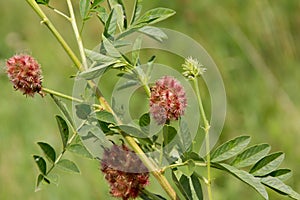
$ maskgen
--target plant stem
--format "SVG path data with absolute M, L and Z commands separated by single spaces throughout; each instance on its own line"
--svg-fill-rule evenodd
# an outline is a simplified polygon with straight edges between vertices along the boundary
M 28 3 L 38 15 L 41 19 L 42 21 L 41 23 L 45 24 L 53 34 L 65 50 L 66 52 L 74 63 L 78 68 L 81 68 L 81 63 L 80 61 L 72 50 L 54 26 L 44 13 L 39 6 L 35 1 L 36 0 L 26 0 Z
M 73 8 L 71 0 L 67 0 L 67 2 L 69 10 L 70 17 L 70 21 L 72 25 L 73 30 L 76 37 L 76 39 L 78 46 L 82 61 L 83 69 L 87 70 L 87 61 L 82 40 L 77 26 L 76 19 L 75 17 Z
M 206 146 L 207 160 L 207 184 L 208 196 L 209 200 L 210 200 L 214 199 L 212 198 L 211 181 L 211 168 L 210 153 L 210 149 L 209 132 L 210 126 L 206 116 L 202 101 L 201 96 L 200 90 L 198 85 L 198 81 L 197 78 L 194 78 L 193 81 L 197 96 L 200 112 L 202 118 L 204 123 L 205 139 Z
M 64 13 L 56 9 L 49 5 L 46 6 L 54 11 L 54 12 L 63 17 L 69 21 L 70 21 L 70 17 L 68 16 Z
M 147 157 L 139 146 L 134 139 L 130 136 L 122 132 L 122 135 L 126 141 L 139 156 L 144 163 L 152 174 L 158 181 L 163 188 L 172 200 L 177 200 L 178 198 L 176 193 L 168 181 L 160 172 L 154 163 Z M 37 4 L 34 0 L 26 0 L 28 3 L 38 15 L 42 20 L 42 21 L 49 29 L 53 34 L 69 56 L 72 60 L 80 72 L 85 71 L 80 61 L 75 54 L 62 37 L 57 30 Z M 95 95 L 96 95 L 101 105 L 106 110 L 116 116 L 114 112 L 106 100 L 103 96 L 101 92 L 93 81 L 88 81 L 89 86 L 90 84 L 91 89 L 95 91 Z M 85 56 L 83 50 L 82 42 L 77 41 L 81 52 L 83 62 Z M 75 26 L 77 30 L 76 36 L 78 33 L 77 25 L 73 24 L 73 30 Z M 76 23 L 73 17 L 73 23 Z M 79 36 L 76 40 L 81 39 Z M 67 2 L 71 4 L 71 0 Z M 121 120 L 117 120 L 118 122 Z
M 43 86 L 42 91 L 49 94 L 52 94 L 59 97 L 69 100 L 74 101 L 79 103 L 83 103 L 84 101 L 80 99 L 75 98 L 71 96 L 68 96 L 68 95 L 52 90 L 44 87 Z
M 55 96 L 63 98 L 67 100 L 68 100 L 80 103 L 84 103 L 84 100 L 79 99 L 56 91 L 43 87 L 42 90 L 43 92 L 54 95 Z M 100 105 L 96 104 L 92 104 L 93 107 L 101 110 L 104 108 Z

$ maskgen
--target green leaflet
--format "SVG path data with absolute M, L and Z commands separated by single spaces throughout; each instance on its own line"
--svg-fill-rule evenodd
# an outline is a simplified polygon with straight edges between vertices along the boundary
M 284 194 L 287 195 L 292 198 L 297 200 L 300 199 L 300 194 L 296 192 L 290 187 L 285 184 L 279 179 L 275 177 L 267 176 L 269 177 L 262 178 L 261 181 L 263 184 L 276 191 Z
M 250 173 L 254 175 L 255 176 L 263 176 L 271 172 L 276 169 L 280 165 L 284 158 L 284 154 L 282 152 L 278 152 L 269 155 L 263 158 L 259 161 L 251 168 Z
M 141 28 L 137 31 L 140 32 L 160 42 L 161 42 L 169 37 L 160 29 L 156 27 L 148 26 L 146 26 Z
M 109 112 L 104 110 L 100 110 L 102 111 L 97 111 L 96 114 L 97 119 L 104 122 L 114 124 L 116 123 L 116 121 L 112 113 Z
M 90 9 L 90 0 L 80 0 L 79 5 L 80 14 L 83 21 L 87 20 L 89 18 L 88 14 Z
M 175 11 L 167 8 L 156 8 L 148 11 L 138 19 L 137 20 L 134 24 L 134 25 L 138 26 L 144 24 L 154 24 L 158 22 L 162 21 L 172 16 L 176 13 Z
M 241 153 L 237 155 L 235 159 L 233 160 L 232 165 L 238 168 L 246 167 L 254 164 L 259 160 L 266 155 L 267 155 L 271 148 L 268 144 L 259 144 L 261 145 L 256 145 L 248 148 Z
M 63 170 L 71 173 L 80 173 L 80 171 L 76 164 L 72 161 L 65 159 L 60 160 L 57 164 L 57 166 Z
M 36 143 L 39 145 L 43 152 L 46 156 L 47 159 L 53 163 L 54 163 L 56 159 L 56 155 L 55 151 L 53 147 L 47 143 L 41 142 Z
M 41 156 L 33 155 L 34 160 L 36 163 L 38 167 L 40 172 L 42 173 L 40 174 L 46 175 L 46 169 L 47 171 L 46 165 L 46 161 Z
M 142 4 L 142 0 L 135 0 L 135 4 L 132 17 L 130 25 L 131 24 L 133 24 L 136 20 L 137 19 L 138 19 L 141 13 L 142 7 L 141 2 Z
M 292 176 L 292 173 L 290 169 L 280 169 L 273 171 L 266 176 L 270 176 L 275 177 L 281 180 L 282 181 L 284 181 L 288 179 Z
M 226 142 L 217 148 L 211 155 L 211 161 L 213 162 L 217 162 L 221 161 L 226 160 L 234 156 L 243 150 L 249 143 L 251 139 L 250 140 L 250 136 L 241 136 Z
M 194 191 L 198 199 L 199 200 L 203 200 L 203 194 L 201 184 L 199 180 L 199 179 L 195 173 L 194 172 L 191 176 L 191 180 L 194 188 Z
M 57 115 L 56 118 L 58 126 L 60 131 L 60 135 L 62 140 L 63 148 L 65 148 L 67 144 L 69 135 L 69 131 L 66 121 L 61 117 Z
M 238 169 L 234 167 L 224 163 L 220 163 L 216 165 L 219 165 L 224 168 L 233 175 L 237 177 L 237 178 L 241 180 L 253 188 L 262 196 L 267 200 L 269 199 L 268 196 L 267 192 L 264 186 L 261 184 L 260 179 L 255 177 L 247 172 Z
M 83 145 L 79 144 L 73 144 L 68 147 L 68 151 L 69 151 L 76 154 L 86 158 L 93 159 L 93 157 L 89 152 Z

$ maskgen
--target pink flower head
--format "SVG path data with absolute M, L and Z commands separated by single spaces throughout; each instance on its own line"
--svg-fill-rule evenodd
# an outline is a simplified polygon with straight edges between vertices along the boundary
M 152 116 L 160 126 L 170 120 L 178 120 L 179 117 L 183 115 L 187 104 L 186 94 L 184 89 L 180 82 L 173 77 L 168 76 L 164 76 L 156 82 L 152 88 L 151 86 L 150 108 L 150 112 Z
M 7 60 L 6 65 L 7 68 L 6 71 L 10 80 L 13 84 L 14 88 L 17 90 L 21 90 L 25 95 L 34 96 L 35 93 L 38 93 L 43 96 L 43 94 L 41 90 L 42 88 L 42 79 L 41 70 L 39 65 L 37 61 L 32 57 L 28 55 L 27 55 L 19 54 L 21 55 L 16 55 Z
M 131 198 L 136 198 L 139 194 L 140 190 L 144 188 L 149 182 L 149 174 L 148 170 L 137 155 L 132 151 L 128 149 L 125 145 L 119 146 L 114 144 L 110 149 L 105 149 L 104 152 L 103 157 L 101 160 L 101 171 L 105 174 L 105 178 L 108 182 L 110 186 L 110 192 L 112 196 L 121 198 L 124 200 Z

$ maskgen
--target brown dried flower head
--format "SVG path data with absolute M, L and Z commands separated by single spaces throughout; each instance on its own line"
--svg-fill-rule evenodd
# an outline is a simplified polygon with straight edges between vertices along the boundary
M 11 82 L 12 82 L 15 89 L 18 90 L 22 91 L 24 95 L 34 96 L 35 93 L 38 93 L 43 96 L 42 89 L 42 79 L 41 70 L 39 65 L 37 61 L 32 57 L 28 55 L 20 54 L 21 55 L 16 55 L 8 59 L 6 63 L 6 71 Z
M 178 118 L 184 114 L 185 109 L 187 105 L 187 100 L 185 91 L 183 87 L 178 80 L 173 77 L 168 76 L 164 76 L 156 82 L 152 88 L 151 86 L 150 108 L 150 112 L 152 116 L 159 125 L 163 124 L 170 120 L 178 120 Z
M 110 187 L 110 192 L 112 196 L 121 198 L 124 200 L 131 198 L 136 198 L 139 194 L 140 190 L 142 190 L 149 182 L 149 174 L 148 170 L 137 155 L 132 151 L 127 148 L 124 144 L 120 146 L 114 144 L 110 149 L 105 149 L 104 152 L 103 157 L 101 160 L 101 171 L 105 174 L 105 178 L 108 182 Z

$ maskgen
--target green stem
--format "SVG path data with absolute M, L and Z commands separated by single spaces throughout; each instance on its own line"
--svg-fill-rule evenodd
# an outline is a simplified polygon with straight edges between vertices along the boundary
M 69 96 L 65 94 L 59 92 L 46 88 L 45 89 L 43 86 L 42 91 L 49 94 L 53 94 L 54 95 L 68 100 L 73 101 L 80 103 L 83 103 L 84 101 L 80 99 L 75 98 L 71 96 Z
M 35 1 L 36 0 L 26 0 L 28 3 L 38 15 L 41 19 L 43 24 L 45 24 L 53 34 L 55 37 L 59 42 L 74 63 L 78 68 L 79 69 L 81 69 L 81 63 L 80 61 L 72 50 L 60 34 L 55 27 L 47 17 L 44 12 L 43 12 L 39 6 Z
M 73 101 L 79 103 L 84 103 L 84 100 L 79 99 L 56 91 L 43 87 L 42 90 L 43 92 L 54 95 L 55 96 L 63 98 L 67 100 Z M 92 104 L 93 107 L 101 110 L 104 108 L 100 105 L 96 104 Z
M 70 21 L 70 17 L 68 16 L 64 13 L 60 11 L 49 5 L 46 6 L 49 8 L 59 15 L 63 17 L 69 21 Z
M 84 50 L 83 42 L 78 29 L 74 12 L 71 0 L 67 0 L 68 7 L 69 9 L 70 17 L 70 21 L 72 25 L 73 30 L 75 35 L 78 46 L 82 61 L 83 67 L 83 69 L 87 70 L 87 61 L 86 56 Z
M 206 116 L 202 101 L 201 96 L 200 90 L 198 85 L 198 81 L 197 78 L 194 78 L 193 81 L 197 96 L 200 112 L 202 118 L 204 123 L 205 139 L 206 146 L 207 160 L 207 184 L 208 196 L 209 200 L 210 200 L 214 199 L 212 198 L 211 181 L 211 166 L 210 153 L 210 149 L 209 132 L 210 126 Z

